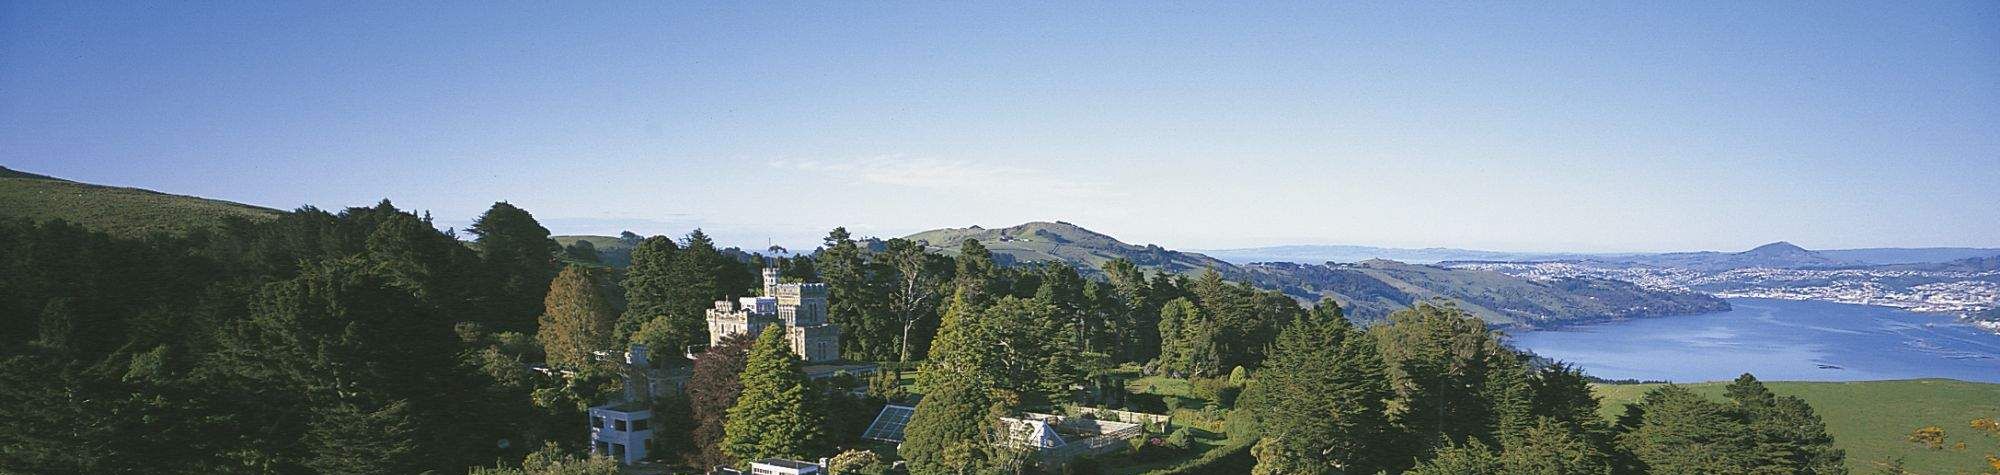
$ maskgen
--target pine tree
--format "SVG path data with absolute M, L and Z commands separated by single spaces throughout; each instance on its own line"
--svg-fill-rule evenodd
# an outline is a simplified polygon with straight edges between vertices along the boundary
M 671 284 L 669 276 L 675 259 L 680 251 L 680 247 L 673 239 L 663 236 L 652 236 L 641 241 L 633 248 L 630 264 L 621 283 L 625 289 L 627 301 L 627 309 L 620 324 L 633 327 L 669 312 Z
M 1108 310 L 1111 314 L 1110 318 L 1121 331 L 1116 337 L 1119 350 L 1116 354 L 1122 361 L 1146 361 L 1158 357 L 1160 343 L 1158 305 L 1154 305 L 1153 299 L 1144 274 L 1130 260 L 1119 258 L 1106 262 L 1102 267 L 1111 288 Z
M 1204 376 L 1216 374 L 1221 366 L 1217 326 L 1212 316 L 1186 298 L 1176 298 L 1161 307 L 1159 330 L 1162 340 L 1158 367 L 1163 373 L 1190 376 Z
M 998 422 L 992 413 L 994 402 L 984 385 L 973 374 L 940 374 L 917 406 L 905 429 L 905 438 L 898 452 L 907 461 L 909 472 L 914 475 L 977 474 L 993 473 L 1001 464 L 1002 456 L 995 445 L 999 431 Z
M 417 473 L 423 471 L 425 458 L 415 441 L 415 429 L 406 403 L 399 402 L 371 411 L 348 404 L 337 404 L 323 411 L 308 430 L 307 443 L 313 456 L 306 463 L 314 472 L 324 474 L 359 475 L 390 473 Z
M 742 390 L 735 405 L 729 409 L 723 451 L 740 462 L 767 458 L 806 458 L 808 448 L 817 447 L 824 416 L 813 411 L 808 385 L 798 356 L 792 352 L 780 328 L 774 325 L 765 328 L 750 349 L 741 378 Z
M 545 299 L 545 311 L 540 319 L 537 340 L 542 344 L 549 364 L 566 367 L 578 367 L 590 364 L 593 350 L 616 350 L 612 338 L 613 313 L 609 304 L 599 293 L 592 271 L 584 267 L 571 266 L 564 269 L 553 281 Z
M 1725 388 L 1725 395 L 1734 405 L 1753 433 L 1759 473 L 1794 474 L 1845 473 L 1843 450 L 1832 448 L 1832 437 L 1828 435 L 1822 421 L 1803 400 L 1792 396 L 1778 397 L 1751 374 L 1744 373 Z
M 482 260 L 497 281 L 495 296 L 497 317 L 488 323 L 495 328 L 519 331 L 530 331 L 550 282 L 558 272 L 556 257 L 561 248 L 550 236 L 549 231 L 538 223 L 530 213 L 505 202 L 497 202 L 467 229 L 477 237 Z
M 1606 454 L 1579 433 L 1577 428 L 1551 418 L 1540 418 L 1531 426 L 1525 427 L 1517 434 L 1509 438 L 1501 455 L 1504 472 L 1510 475 L 1603 475 L 1611 473 L 1611 464 Z
M 837 227 L 828 234 L 814 264 L 823 283 L 827 284 L 829 295 L 829 321 L 842 329 L 843 335 L 840 341 L 842 356 L 849 359 L 866 360 L 881 350 L 872 346 L 877 344 L 873 335 L 877 326 L 870 323 L 871 302 L 879 302 L 869 287 L 870 274 L 859 245 L 844 228 Z
M 1437 451 L 1434 456 L 1408 471 L 1403 475 L 1500 475 L 1508 473 L 1500 457 L 1492 452 L 1485 444 L 1474 438 L 1462 444 L 1450 444 Z
M 1307 464 L 1348 473 L 1371 473 L 1386 467 L 1389 437 L 1384 404 L 1393 394 L 1387 385 L 1384 366 L 1369 335 L 1355 330 L 1332 300 L 1323 300 L 1307 317 L 1288 326 L 1278 337 L 1265 369 L 1259 372 L 1259 383 L 1263 390 L 1257 410 L 1264 425 L 1264 437 L 1282 446 L 1266 450 L 1275 458 L 1259 457 L 1259 465 L 1289 466 Z M 1266 472 L 1277 473 L 1287 471 L 1271 467 Z
M 1559 362 L 1541 367 L 1530 381 L 1530 391 L 1532 395 L 1532 416 L 1547 417 L 1563 423 L 1581 427 L 1603 421 L 1598 414 L 1600 401 L 1590 387 L 1589 379 L 1575 366 Z
M 714 302 L 733 296 L 745 296 L 749 290 L 747 281 L 738 284 L 739 274 L 749 273 L 742 264 L 722 254 L 708 236 L 697 228 L 685 238 L 684 244 L 672 257 L 661 285 L 666 298 L 652 301 L 665 304 L 663 316 L 669 321 L 663 323 L 669 334 L 686 338 L 681 345 L 706 343 L 709 339 L 706 323 L 706 311 L 714 306 Z
M 1754 436 L 1740 416 L 1732 407 L 1709 401 L 1680 386 L 1670 384 L 1648 392 L 1639 404 L 1628 406 L 1628 414 L 1621 423 L 1634 427 L 1620 436 L 1620 442 L 1643 466 L 1646 473 L 1667 474 L 1705 474 L 1728 475 L 1751 473 L 1758 463 Z
M 1424 303 L 1390 314 L 1389 323 L 1373 328 L 1401 409 L 1396 415 L 1397 422 L 1417 441 L 1441 441 L 1460 442 L 1472 437 L 1496 446 L 1503 428 L 1518 428 L 1527 412 L 1530 398 L 1517 354 L 1501 345 L 1481 321 L 1450 305 L 1440 306 Z

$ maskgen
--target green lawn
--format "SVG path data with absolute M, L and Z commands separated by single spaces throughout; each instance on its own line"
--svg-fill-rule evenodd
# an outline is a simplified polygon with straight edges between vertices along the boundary
M 1824 419 L 1838 446 L 1846 450 L 1848 462 L 1854 473 L 1873 473 L 1877 462 L 1904 456 L 1908 468 L 1924 474 L 1982 473 L 1985 468 L 1984 454 L 2000 454 L 2000 440 L 1975 434 L 1966 424 L 1974 418 L 2000 416 L 2000 384 L 1971 383 L 1952 380 L 1929 379 L 1919 380 L 1856 382 L 1765 382 L 1777 394 L 1798 396 L 1807 400 Z M 1603 399 L 1601 414 L 1613 419 L 1623 411 L 1623 404 L 1639 400 L 1645 392 L 1660 385 L 1596 385 L 1595 389 Z M 1955 441 L 1966 441 L 1968 451 L 1930 451 L 1904 440 L 1912 430 L 1927 425 L 1942 426 Z M 1721 401 L 1724 382 L 1683 385 L 1701 394 Z

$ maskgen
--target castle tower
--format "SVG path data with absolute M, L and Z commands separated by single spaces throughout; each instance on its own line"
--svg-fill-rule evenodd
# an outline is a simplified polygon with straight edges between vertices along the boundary
M 763 296 L 770 297 L 774 297 L 778 285 L 780 281 L 780 273 L 778 268 L 774 267 L 766 267 L 762 269 L 763 285 Z

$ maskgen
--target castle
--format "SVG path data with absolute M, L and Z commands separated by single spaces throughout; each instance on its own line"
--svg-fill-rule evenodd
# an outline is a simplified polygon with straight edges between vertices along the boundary
M 779 284 L 779 271 L 775 268 L 763 268 L 764 295 L 759 297 L 744 297 L 735 302 L 724 300 L 716 301 L 714 307 L 706 312 L 711 346 L 719 344 L 723 338 L 735 334 L 759 335 L 767 325 L 780 325 L 794 353 L 800 355 L 804 361 L 815 363 L 833 361 L 839 358 L 840 329 L 828 323 L 828 292 L 824 283 Z

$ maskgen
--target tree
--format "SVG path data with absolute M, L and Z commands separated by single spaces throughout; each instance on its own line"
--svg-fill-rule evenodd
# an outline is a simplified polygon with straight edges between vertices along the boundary
M 893 239 L 888 241 L 886 250 L 875 257 L 895 274 L 894 286 L 889 293 L 889 308 L 897 317 L 900 329 L 897 345 L 897 362 L 907 362 L 911 358 L 911 332 L 930 317 L 936 316 L 936 306 L 940 289 L 940 272 L 933 260 L 934 256 L 926 252 L 923 245 L 903 239 Z
M 451 323 L 357 259 L 343 259 L 309 267 L 296 278 L 263 287 L 252 302 L 252 316 L 238 323 L 225 334 L 214 362 L 218 386 L 254 407 L 233 417 L 253 430 L 273 429 L 281 433 L 261 434 L 271 446 L 298 447 L 300 453 L 273 452 L 280 465 L 295 463 L 322 471 L 353 473 L 385 471 L 412 472 L 421 469 L 459 469 L 478 446 L 453 445 L 479 439 L 465 432 L 469 428 L 451 423 L 459 404 L 453 395 L 464 390 L 455 350 L 458 344 Z M 304 432 L 284 425 L 286 421 L 308 421 Z M 453 458 L 419 454 L 461 453 Z
M 1372 327 L 1401 408 L 1394 418 L 1415 441 L 1448 441 L 1456 443 L 1475 437 L 1490 446 L 1498 445 L 1504 429 L 1521 428 L 1531 400 L 1519 355 L 1501 345 L 1482 321 L 1450 305 L 1422 304 L 1390 314 L 1388 324 Z
M 1122 258 L 1105 262 L 1103 269 L 1110 286 L 1108 309 L 1111 313 L 1110 321 L 1116 322 L 1118 346 L 1120 350 L 1117 354 L 1122 361 L 1147 361 L 1158 357 L 1160 349 L 1159 318 L 1158 312 L 1164 302 L 1156 302 L 1149 287 L 1145 276 L 1132 261 Z
M 1845 473 L 1844 451 L 1832 446 L 1833 439 L 1826 431 L 1824 424 L 1807 403 L 1794 396 L 1778 397 L 1752 375 L 1745 372 L 1725 388 L 1725 396 L 1732 402 L 1753 433 L 1758 469 L 1763 473 L 1789 473 L 1806 474 Z
M 1509 438 L 1500 458 L 1505 473 L 1512 475 L 1602 475 L 1611 473 L 1611 465 L 1608 457 L 1588 440 L 1580 436 L 1576 428 L 1554 419 L 1545 417 L 1537 420 L 1535 424 L 1524 429 L 1518 434 Z
M 1162 340 L 1158 367 L 1163 373 L 1192 376 L 1212 375 L 1219 371 L 1221 358 L 1217 346 L 1218 332 L 1212 318 L 1202 309 L 1186 298 L 1176 298 L 1161 307 L 1159 330 Z
M 1600 400 L 1591 389 L 1589 380 L 1580 369 L 1573 365 L 1557 362 L 1540 368 L 1529 382 L 1532 395 L 1532 405 L 1531 414 L 1536 417 L 1547 417 L 1562 423 L 1580 427 L 1585 427 L 1602 422 L 1602 418 L 1598 414 Z
M 861 249 L 846 229 L 837 227 L 829 233 L 814 263 L 823 283 L 827 284 L 829 295 L 829 321 L 842 329 L 841 350 L 843 357 L 856 360 L 883 359 L 870 357 L 883 356 L 879 340 L 880 327 L 869 320 L 870 304 L 882 301 L 874 296 L 868 284 L 870 277 Z
M 833 456 L 827 463 L 828 472 L 833 475 L 888 475 L 892 466 L 878 454 L 870 450 L 850 449 Z
M 690 412 L 695 424 L 688 435 L 695 447 L 689 457 L 694 465 L 705 468 L 733 464 L 733 460 L 722 449 L 726 439 L 725 426 L 730 408 L 735 406 L 742 389 L 741 375 L 744 371 L 749 351 L 755 339 L 743 334 L 734 334 L 724 338 L 719 344 L 709 347 L 694 363 L 693 370 L 685 389 L 689 399 Z
M 587 240 L 580 239 L 575 242 L 565 247 L 564 248 L 564 255 L 570 259 L 579 262 L 597 264 L 602 263 L 602 259 L 594 244 Z
M 497 284 L 495 304 L 496 317 L 488 323 L 497 328 L 519 331 L 530 331 L 550 282 L 559 270 L 554 256 L 562 249 L 550 236 L 549 231 L 538 223 L 529 212 L 505 202 L 497 202 L 476 220 L 467 230 L 477 237 L 481 257 Z
M 630 263 L 621 282 L 626 295 L 626 309 L 618 320 L 617 335 L 631 335 L 650 322 L 670 315 L 673 309 L 671 272 L 674 260 L 681 248 L 672 239 L 661 235 L 640 240 L 632 251 Z M 675 325 L 678 321 L 665 317 L 656 327 L 662 344 L 677 345 L 670 348 L 657 348 L 677 353 L 687 350 L 683 345 L 693 343 L 694 329 Z
M 807 382 L 797 355 L 793 353 L 780 328 L 774 325 L 765 328 L 750 349 L 741 378 L 743 389 L 734 406 L 729 409 L 725 430 L 724 452 L 740 461 L 768 458 L 805 458 L 808 448 L 816 447 L 825 417 L 813 411 Z
M 1620 443 L 1634 455 L 1648 473 L 1671 474 L 1749 474 L 1758 463 L 1754 436 L 1739 415 L 1731 407 L 1709 401 L 1680 386 L 1670 384 L 1649 391 L 1640 403 L 1628 407 L 1624 422 L 1634 428 L 1620 436 Z
M 525 457 L 520 468 L 494 467 L 473 467 L 467 475 L 617 475 L 621 472 L 616 461 L 607 457 L 596 456 L 586 457 L 577 457 L 565 452 L 554 442 L 549 442 L 537 451 Z
M 741 263 L 723 254 L 706 234 L 697 229 L 688 234 L 683 245 L 672 258 L 661 286 L 665 295 L 661 305 L 650 307 L 653 311 L 662 310 L 670 334 L 685 339 L 680 345 L 707 343 L 706 310 L 713 308 L 714 302 L 733 296 L 743 296 L 749 292 L 751 276 Z
M 1383 363 L 1370 336 L 1353 328 L 1332 300 L 1323 300 L 1307 317 L 1288 326 L 1279 336 L 1265 369 L 1258 374 L 1263 393 L 1257 411 L 1263 423 L 1265 438 L 1282 445 L 1267 452 L 1285 460 L 1259 457 L 1259 465 L 1272 464 L 1286 465 L 1311 464 L 1345 473 L 1370 473 L 1386 468 L 1389 426 L 1385 416 L 1386 401 L 1394 395 L 1388 387 Z M 1272 473 L 1284 471 L 1273 468 Z
M 1476 439 L 1472 439 L 1460 444 L 1446 444 L 1431 458 L 1403 474 L 1408 475 L 1500 475 L 1507 472 L 1500 457 L 1492 452 L 1485 444 Z
M 591 364 L 592 351 L 615 349 L 612 341 L 613 312 L 607 301 L 600 295 L 591 270 L 577 266 L 568 266 L 553 281 L 545 299 L 545 310 L 539 321 L 538 340 L 544 348 L 548 362 L 551 366 L 578 367 Z
M 337 404 L 321 412 L 308 430 L 308 440 L 313 454 L 306 465 L 316 473 L 361 475 L 385 473 L 414 473 L 422 471 L 424 459 L 414 439 L 416 435 L 407 404 L 399 401 L 375 410 L 362 409 L 351 403 Z
M 992 473 L 1000 466 L 1002 457 L 996 446 L 1000 429 L 993 410 L 995 402 L 974 374 L 953 373 L 939 376 L 919 403 L 905 428 L 905 439 L 898 452 L 907 462 L 912 475 L 976 474 Z

